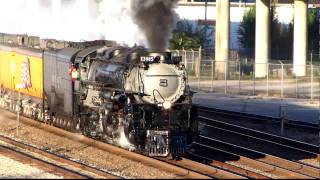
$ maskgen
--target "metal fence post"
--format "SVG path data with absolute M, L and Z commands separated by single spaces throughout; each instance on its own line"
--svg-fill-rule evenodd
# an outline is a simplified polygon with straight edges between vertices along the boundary
M 242 112 L 246 112 L 247 107 L 249 99 L 250 98 L 245 98 L 247 99 L 244 99 L 243 105 L 241 111 Z
M 228 87 L 227 80 L 227 61 L 223 61 L 225 62 L 225 94 L 227 94 L 227 85 Z
M 19 89 L 18 96 L 18 100 L 16 108 L 17 112 L 17 119 L 16 132 L 16 136 L 19 136 L 20 119 L 20 113 L 22 105 L 21 102 L 21 93 Z
M 269 63 L 267 63 L 267 87 L 266 92 L 267 90 L 267 96 L 269 96 Z
M 195 58 L 195 54 L 193 53 L 195 53 L 193 49 L 191 49 L 192 53 L 192 72 L 194 69 L 194 65 L 195 63 L 194 64 Z
M 240 94 L 241 90 L 241 61 L 240 60 L 237 62 L 239 66 L 239 81 L 238 90 L 238 94 Z
M 279 61 L 281 64 L 281 98 L 283 98 L 283 88 L 284 74 L 284 66 L 282 62 L 280 61 Z
M 279 108 L 279 116 L 281 123 L 280 121 L 281 125 L 281 135 L 283 135 L 284 131 L 284 126 L 287 120 L 287 111 L 286 113 L 287 109 L 287 105 L 281 104 Z
M 297 100 L 299 96 L 298 93 L 299 95 L 298 90 L 298 77 L 295 73 L 296 81 L 296 98 Z
M 184 46 L 182 51 L 184 52 L 184 63 L 186 70 L 187 68 L 187 59 L 186 50 L 184 48 Z
M 200 90 L 200 85 L 201 71 L 200 73 L 201 69 L 201 62 L 202 54 L 201 56 L 202 50 L 201 45 L 199 49 L 198 65 L 198 74 L 199 72 L 198 81 L 198 90 Z
M 252 72 L 253 76 L 253 97 L 255 94 L 255 64 L 253 64 L 253 74 Z
M 311 101 L 313 101 L 313 64 L 311 64 L 311 91 L 310 98 L 311 96 Z
M 215 61 L 214 60 L 210 61 L 212 62 L 211 67 L 212 65 L 211 72 L 211 92 L 213 92 L 213 90 L 214 86 L 213 88 L 214 80 L 214 65 Z

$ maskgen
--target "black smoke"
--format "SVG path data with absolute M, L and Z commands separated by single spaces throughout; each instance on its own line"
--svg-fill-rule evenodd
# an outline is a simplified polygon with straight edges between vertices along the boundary
M 174 23 L 177 16 L 176 12 L 174 10 L 179 0 L 133 0 L 131 6 L 133 13 L 133 17 L 134 21 L 145 35 L 150 49 L 152 51 L 161 52 L 166 50 L 171 32 L 173 28 Z

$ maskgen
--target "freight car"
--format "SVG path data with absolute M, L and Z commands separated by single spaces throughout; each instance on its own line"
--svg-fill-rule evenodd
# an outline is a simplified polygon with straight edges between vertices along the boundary
M 175 57 L 170 52 L 160 53 L 151 53 L 143 47 L 136 46 L 131 48 L 97 43 L 72 43 L 78 44 L 77 48 L 68 47 L 60 49 L 47 49 L 43 50 L 4 45 L 0 45 L 0 107 L 13 111 L 20 111 L 24 115 L 55 126 L 76 132 L 80 132 L 88 136 L 100 139 L 106 142 L 153 156 L 166 156 L 170 155 L 179 156 L 185 153 L 189 144 L 197 133 L 196 108 L 191 105 L 192 94 L 188 87 L 186 71 L 181 62 L 181 57 Z M 26 89 L 18 88 L 17 84 L 21 84 L 22 80 L 26 76 L 21 67 L 23 63 L 28 63 L 30 85 Z M 17 91 L 22 93 L 22 102 L 17 101 Z

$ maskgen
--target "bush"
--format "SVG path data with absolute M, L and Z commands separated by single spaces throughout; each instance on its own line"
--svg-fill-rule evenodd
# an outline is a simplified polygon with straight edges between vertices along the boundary
M 211 31 L 207 36 L 204 32 L 205 28 L 194 27 L 192 23 L 187 21 L 188 20 L 181 20 L 176 24 L 176 28 L 174 29 L 172 37 L 170 40 L 170 49 L 183 49 L 188 50 L 193 49 L 197 49 L 201 46 L 203 47 L 207 40 L 209 35 L 213 35 Z

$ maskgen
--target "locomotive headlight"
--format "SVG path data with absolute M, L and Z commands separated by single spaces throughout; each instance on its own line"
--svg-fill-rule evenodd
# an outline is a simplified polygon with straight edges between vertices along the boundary
M 168 110 L 168 108 L 169 110 L 172 106 L 171 102 L 167 101 L 166 100 L 163 104 L 164 109 Z

